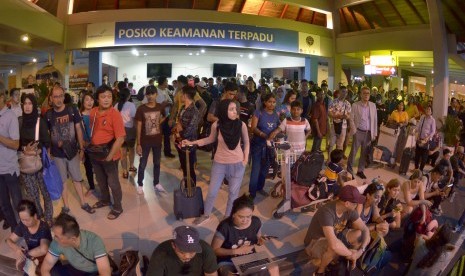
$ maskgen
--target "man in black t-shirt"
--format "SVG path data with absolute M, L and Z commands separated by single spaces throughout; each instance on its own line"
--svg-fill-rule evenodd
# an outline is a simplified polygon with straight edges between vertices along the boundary
M 178 226 L 173 233 L 173 239 L 162 242 L 154 251 L 151 257 L 147 272 L 147 276 L 195 275 L 216 276 L 218 268 L 214 251 L 205 241 L 200 240 L 198 231 L 195 228 L 187 226 Z
M 360 258 L 370 241 L 370 237 L 369 230 L 360 218 L 356 210 L 357 206 L 365 202 L 365 196 L 361 195 L 357 188 L 350 185 L 343 186 L 339 193 L 339 199 L 328 203 L 317 210 L 309 226 L 304 242 L 307 254 L 313 259 L 320 259 L 320 264 L 314 275 L 324 275 L 325 270 L 332 260 L 342 255 L 352 262 L 353 268 L 357 259 Z

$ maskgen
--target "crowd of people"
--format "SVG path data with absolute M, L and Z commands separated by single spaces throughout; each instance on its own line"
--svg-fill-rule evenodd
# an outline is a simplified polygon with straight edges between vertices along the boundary
M 300 156 L 308 147 L 309 136 L 313 141 L 310 152 L 320 152 L 324 141 L 328 157 L 325 172 L 333 200 L 318 209 L 311 222 L 305 240 L 308 255 L 317 261 L 316 275 L 324 275 L 335 259 L 342 256 L 354 265 L 365 251 L 374 234 L 384 237 L 391 231 L 413 223 L 414 233 L 427 242 L 440 234 L 442 243 L 429 243 L 433 246 L 444 246 L 450 239 L 450 229 L 440 228 L 432 215 L 438 216 L 442 214 L 441 203 L 447 198 L 453 200 L 454 190 L 465 173 L 464 148 L 460 145 L 452 155 L 448 148 L 441 151 L 442 144 L 432 112 L 431 99 L 375 88 L 340 85 L 333 93 L 325 81 L 319 86 L 311 81 L 284 81 L 276 79 L 269 85 L 262 79 L 258 85 L 252 77 L 240 76 L 236 78 L 202 78 L 180 75 L 169 85 L 166 76 L 151 80 L 137 92 L 127 81 L 115 82 L 113 88 L 105 84 L 97 88 L 91 83 L 80 92 L 76 107 L 60 84 L 53 85 L 43 104 L 34 93 L 19 95 L 19 89 L 11 90 L 7 102 L 7 90 L 0 88 L 0 202 L 4 228 L 11 228 L 12 233 L 7 242 L 17 256 L 18 267 L 29 260 L 39 259 L 42 275 L 95 275 L 109 275 L 112 269 L 103 240 L 94 233 L 80 229 L 76 218 L 69 215 L 68 185 L 64 185 L 61 197 L 63 205 L 59 216 L 53 219 L 53 205 L 41 169 L 30 171 L 31 161 L 46 155 L 53 158 L 63 184 L 70 178 L 83 211 L 93 214 L 100 208 L 109 208 L 107 219 L 116 220 L 123 214 L 123 195 L 119 178 L 127 179 L 131 173 L 137 174 L 136 194 L 142 195 L 148 159 L 151 152 L 153 167 L 153 187 L 156 193 L 166 194 L 165 186 L 171 183 L 160 183 L 161 151 L 168 158 L 175 158 L 171 143 L 177 151 L 183 178 L 190 178 L 194 187 L 197 181 L 195 169 L 198 149 L 212 151 L 211 176 L 203 215 L 193 221 L 194 226 L 182 226 L 175 229 L 173 239 L 160 244 L 153 253 L 148 270 L 149 275 L 211 275 L 236 273 L 230 258 L 251 253 L 268 239 L 261 232 L 261 220 L 253 214 L 256 196 L 268 197 L 265 185 L 271 162 L 268 142 L 281 133 L 285 133 L 294 153 Z M 388 182 L 374 181 L 362 193 L 354 186 L 344 184 L 349 179 L 366 179 L 365 171 L 372 144 L 376 144 L 381 123 L 399 129 L 403 138 L 411 127 L 416 134 L 414 167 L 407 182 L 397 177 Z M 201 239 L 195 227 L 209 221 L 220 188 L 223 183 L 229 187 L 225 213 L 210 245 Z M 457 100 L 453 98 L 448 113 L 459 121 L 465 118 Z M 246 168 L 252 162 L 247 194 L 239 196 Z M 412 252 L 410 258 L 417 260 L 418 270 L 432 265 L 418 256 L 423 251 Z M 402 158 L 404 143 L 399 138 L 393 158 L 398 162 Z M 378 265 L 380 269 L 390 261 L 390 255 L 386 253 Z M 90 206 L 86 198 L 92 192 L 99 200 Z M 280 275 L 278 266 L 269 266 L 270 275 Z M 465 212 L 453 231 L 460 231 L 465 218 Z M 26 239 L 27 249 L 17 245 L 20 237 Z M 417 239 L 405 238 L 405 242 L 413 241 L 411 248 L 418 247 Z M 64 255 L 70 264 L 61 265 L 59 256 Z M 81 161 L 85 169 L 87 188 L 81 173 Z M 357 167 L 354 162 L 360 148 L 360 153 Z M 349 140 L 352 147 L 346 157 Z M 426 164 L 431 165 L 432 170 L 425 170 Z M 419 215 L 418 222 L 412 218 Z

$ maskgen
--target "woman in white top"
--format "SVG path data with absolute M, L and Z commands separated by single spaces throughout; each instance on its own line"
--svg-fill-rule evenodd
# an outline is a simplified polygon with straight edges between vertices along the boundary
M 128 178 L 130 172 L 136 173 L 137 169 L 134 167 L 135 149 L 134 150 L 136 136 L 135 134 L 134 119 L 136 112 L 136 108 L 134 103 L 128 101 L 131 95 L 129 88 L 122 88 L 119 93 L 119 102 L 113 107 L 120 111 L 122 117 L 126 133 L 125 140 L 121 148 L 122 157 L 121 159 L 121 163 L 123 171 L 123 178 Z M 128 157 L 129 159 L 129 170 L 128 167 Z
M 424 185 L 422 181 L 423 175 L 421 171 L 417 169 L 415 169 L 410 177 L 410 180 L 403 183 L 401 187 L 401 192 L 399 198 L 403 206 L 402 211 L 402 216 L 404 217 L 412 213 L 413 209 L 420 205 L 424 215 L 426 211 L 426 208 L 431 206 L 431 202 L 425 199 L 425 189 Z M 425 220 L 425 214 L 422 218 L 422 224 Z
M 201 146 L 217 142 L 217 149 L 215 154 L 211 171 L 211 177 L 208 194 L 205 201 L 204 215 L 194 220 L 194 224 L 198 225 L 208 220 L 212 211 L 214 202 L 224 178 L 228 179 L 229 183 L 229 194 L 225 213 L 225 217 L 229 216 L 231 212 L 233 201 L 238 197 L 244 173 L 249 157 L 249 139 L 247 127 L 238 117 L 236 103 L 232 100 L 227 99 L 220 101 L 218 108 L 218 120 L 212 124 L 210 136 L 206 138 L 194 141 L 183 140 L 183 145 L 194 145 Z M 242 141 L 243 147 L 240 146 Z

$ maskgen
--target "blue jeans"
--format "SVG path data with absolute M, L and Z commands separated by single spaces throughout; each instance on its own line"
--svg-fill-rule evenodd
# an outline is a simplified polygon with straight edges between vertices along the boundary
M 228 186 L 229 190 L 228 199 L 226 207 L 225 216 L 229 216 L 231 212 L 232 208 L 233 201 L 238 198 L 239 193 L 244 174 L 245 168 L 242 162 L 235 163 L 231 164 L 223 164 L 213 161 L 211 172 L 211 178 L 208 192 L 207 196 L 205 200 L 205 207 L 204 211 L 205 215 L 210 215 L 212 211 L 215 200 L 222 183 L 225 178 L 230 182 Z
M 16 214 L 16 210 L 22 198 L 18 175 L 16 173 L 12 174 L 0 174 L 0 203 L 3 214 L 6 221 L 10 226 L 13 232 L 17 225 Z
M 160 169 L 161 149 L 161 145 L 142 145 L 142 156 L 140 157 L 140 161 L 138 171 L 138 178 L 137 182 L 139 186 L 143 186 L 143 183 L 145 171 L 150 151 L 152 151 L 153 163 L 153 185 L 159 184 Z
M 249 187 L 249 192 L 252 197 L 256 197 L 256 192 L 263 189 L 270 165 L 268 160 L 264 158 L 266 158 L 266 142 L 264 141 L 253 139 L 251 143 L 251 148 L 250 150 L 252 158 L 252 167 L 250 176 Z
M 313 141 L 312 147 L 311 151 L 313 152 L 318 151 L 322 150 L 321 149 L 322 138 L 317 137 L 319 136 L 314 136 Z

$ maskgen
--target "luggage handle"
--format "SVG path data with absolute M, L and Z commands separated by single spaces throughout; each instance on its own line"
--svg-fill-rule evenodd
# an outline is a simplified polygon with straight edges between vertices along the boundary
M 182 180 L 180 184 L 180 189 L 183 194 L 190 198 L 194 196 L 194 191 L 192 185 L 192 181 L 190 173 L 191 168 L 190 167 L 190 151 L 195 147 L 192 145 L 187 145 L 183 148 L 185 148 L 186 156 L 186 170 L 185 187 L 182 187 Z

